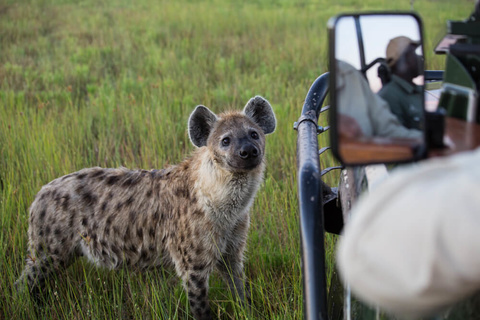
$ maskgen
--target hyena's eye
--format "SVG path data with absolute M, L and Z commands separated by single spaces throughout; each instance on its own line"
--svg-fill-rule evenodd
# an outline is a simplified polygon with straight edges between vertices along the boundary
M 252 133 L 250 134 L 252 138 L 256 140 L 259 139 L 259 136 L 257 132 L 253 131 L 254 132 L 250 132 Z
M 223 137 L 221 144 L 222 142 L 222 146 L 229 146 L 230 144 L 230 139 L 229 137 L 225 137 L 224 139 Z

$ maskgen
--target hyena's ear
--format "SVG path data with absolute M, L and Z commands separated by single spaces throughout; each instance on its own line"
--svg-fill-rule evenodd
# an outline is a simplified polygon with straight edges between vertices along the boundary
M 216 115 L 205 106 L 199 105 L 195 109 L 191 114 L 188 121 L 188 129 L 189 137 L 192 143 L 197 147 L 206 146 L 208 137 L 215 123 L 218 119 Z
M 269 134 L 275 131 L 276 125 L 276 119 L 272 108 L 270 104 L 267 100 L 260 96 L 255 96 L 249 100 L 244 109 L 243 112 L 249 117 L 258 125 L 259 125 L 265 134 Z

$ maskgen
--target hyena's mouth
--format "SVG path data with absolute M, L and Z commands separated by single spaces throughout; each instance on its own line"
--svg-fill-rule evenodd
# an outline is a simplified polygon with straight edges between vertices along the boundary
M 258 157 L 245 159 L 239 158 L 227 162 L 227 165 L 231 168 L 235 170 L 244 171 L 252 170 L 258 167 L 262 162 L 262 157 L 260 156 Z

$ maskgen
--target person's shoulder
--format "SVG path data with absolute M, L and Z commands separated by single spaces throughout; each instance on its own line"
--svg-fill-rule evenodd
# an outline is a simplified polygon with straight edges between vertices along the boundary
M 337 64 L 336 66 L 337 70 L 336 70 L 339 75 L 343 76 L 350 75 L 348 76 L 356 75 L 360 72 L 352 66 L 352 65 L 341 60 L 337 60 Z
M 384 98 L 390 95 L 394 92 L 395 92 L 395 86 L 392 82 L 388 82 L 379 90 L 377 94 L 381 97 Z

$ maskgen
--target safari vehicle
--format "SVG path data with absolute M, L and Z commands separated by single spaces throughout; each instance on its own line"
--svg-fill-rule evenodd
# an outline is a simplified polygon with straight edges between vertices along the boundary
M 380 175 L 388 174 L 385 164 L 397 165 L 401 163 L 435 157 L 452 155 L 458 152 L 472 150 L 480 146 L 480 101 L 479 97 L 480 77 L 480 2 L 477 0 L 474 12 L 466 21 L 447 21 L 448 33 L 437 46 L 436 53 L 446 55 L 445 71 L 422 71 L 415 81 L 423 89 L 420 125 L 421 134 L 419 139 L 404 139 L 390 136 L 348 137 L 343 136 L 341 121 L 344 114 L 357 120 L 364 115 L 354 105 L 344 108 L 341 104 L 352 91 L 342 91 L 338 60 L 346 62 L 367 79 L 372 92 L 353 96 L 356 105 L 364 100 L 366 105 L 372 104 L 372 93 L 376 94 L 388 78 L 389 67 L 385 57 L 385 49 L 390 39 L 399 35 L 406 36 L 418 43 L 416 54 L 423 58 L 422 20 L 416 14 L 392 12 L 352 14 L 339 15 L 328 21 L 330 73 L 323 74 L 315 80 L 307 94 L 300 117 L 293 127 L 298 131 L 297 146 L 297 170 L 304 294 L 304 319 L 363 319 L 388 318 L 378 310 L 372 310 L 353 298 L 347 284 L 344 288 L 334 273 L 327 289 L 324 241 L 325 232 L 340 234 L 344 224 L 348 222 L 350 208 L 360 193 L 368 191 L 368 186 Z M 327 152 L 332 152 L 342 165 L 322 169 L 318 159 Z M 322 176 L 328 173 L 339 174 L 339 185 L 332 187 L 322 181 Z M 318 146 L 318 135 L 329 130 L 331 146 Z M 328 123 L 319 125 L 319 116 L 328 111 Z M 330 87 L 330 106 L 322 106 Z

